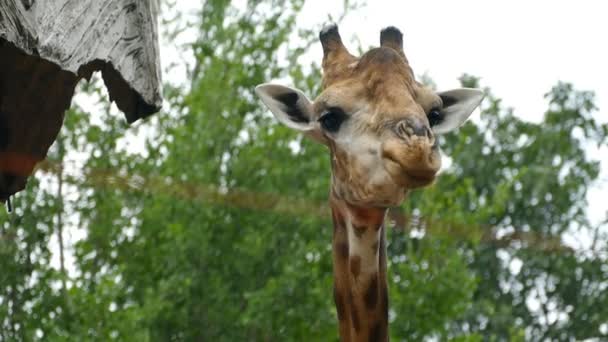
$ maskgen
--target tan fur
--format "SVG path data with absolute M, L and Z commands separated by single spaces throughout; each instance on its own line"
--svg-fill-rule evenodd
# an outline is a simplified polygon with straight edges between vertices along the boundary
M 393 49 L 400 44 L 392 44 L 371 50 L 358 59 L 352 56 L 336 37 L 324 45 L 323 80 L 324 90 L 313 103 L 313 120 L 317 119 L 330 108 L 339 107 L 350 116 L 338 135 L 324 137 L 332 152 L 333 186 L 342 199 L 352 203 L 376 206 L 389 206 L 401 203 L 407 190 L 432 183 L 441 165 L 441 160 L 438 150 L 434 148 L 435 139 L 429 128 L 429 138 L 414 136 L 400 128 L 406 120 L 412 120 L 428 126 L 427 111 L 441 105 L 441 100 L 435 93 L 417 82 L 403 52 Z
M 330 200 L 334 221 L 333 257 L 334 263 L 334 298 L 338 315 L 340 336 L 342 341 L 386 341 L 388 337 L 388 293 L 386 279 L 385 233 L 383 225 L 385 210 L 381 208 L 372 208 L 356 207 L 338 199 L 332 194 Z
M 332 161 L 332 189 L 330 199 L 334 223 L 333 248 L 334 274 L 334 298 L 339 320 L 339 332 L 342 341 L 388 341 L 388 295 L 386 273 L 386 246 L 383 222 L 387 207 L 400 204 L 408 190 L 432 183 L 442 162 L 435 145 L 435 138 L 429 127 L 427 136 L 414 135 L 406 120 L 415 120 L 428 128 L 427 112 L 441 104 L 441 100 L 434 92 L 416 82 L 399 41 L 386 41 L 385 46 L 371 50 L 358 59 L 352 56 L 335 35 L 324 43 L 323 78 L 324 90 L 313 103 L 314 121 L 332 107 L 340 107 L 348 116 L 337 134 L 326 134 L 324 140 L 330 149 Z

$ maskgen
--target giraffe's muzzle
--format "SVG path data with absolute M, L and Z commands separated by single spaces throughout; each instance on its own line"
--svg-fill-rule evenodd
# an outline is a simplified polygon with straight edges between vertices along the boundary
M 397 183 L 409 188 L 424 186 L 432 183 L 441 165 L 441 158 L 436 143 L 435 137 L 428 126 L 418 125 L 411 120 L 403 120 L 397 124 L 396 133 L 397 137 L 386 140 L 382 145 L 382 156 L 384 160 L 386 169 Z

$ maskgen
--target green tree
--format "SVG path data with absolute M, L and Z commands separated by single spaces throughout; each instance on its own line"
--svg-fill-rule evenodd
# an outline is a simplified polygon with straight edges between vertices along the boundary
M 608 135 L 608 126 L 600 124 L 593 116 L 595 110 L 593 93 L 577 91 L 570 84 L 559 83 L 546 96 L 550 106 L 541 123 L 524 122 L 514 115 L 512 110 L 502 108 L 500 100 L 490 93 L 482 111 L 480 126 L 469 122 L 456 134 L 447 136 L 441 144 L 452 159 L 452 165 L 434 187 L 418 193 L 408 202 L 408 211 L 418 212 L 421 217 L 437 220 L 430 231 L 459 229 L 478 243 L 462 245 L 471 271 L 478 277 L 478 285 L 465 319 L 452 323 L 452 331 L 478 332 L 487 339 L 510 340 L 525 333 L 527 339 L 537 340 L 550 339 L 564 340 L 606 337 L 607 331 L 599 329 L 605 322 L 608 293 L 605 286 L 606 268 L 602 266 L 608 246 L 607 235 L 598 234 L 600 227 L 592 226 L 586 216 L 586 192 L 599 174 L 599 162 L 588 157 L 584 147 L 590 143 L 604 144 Z M 592 250 L 578 251 L 563 245 L 563 236 L 569 232 L 596 237 Z M 477 86 L 477 79 L 465 75 L 461 80 L 464 86 Z
M 14 201 L 15 213 L 0 215 L 0 341 L 20 340 L 255 341 L 337 341 L 337 323 L 332 297 L 330 214 L 326 204 L 330 167 L 326 149 L 277 124 L 254 97 L 254 85 L 282 77 L 310 94 L 319 93 L 320 75 L 318 64 L 301 65 L 300 60 L 318 30 L 296 32 L 296 18 L 303 0 L 248 1 L 245 8 L 236 8 L 229 0 L 206 1 L 195 23 L 198 36 L 187 48 L 194 52 L 195 63 L 188 67 L 189 85 L 166 85 L 167 110 L 129 129 L 103 98 L 99 82 L 85 87 L 104 115 L 92 120 L 78 107 L 66 114 L 66 125 L 42 168 Z M 605 144 L 608 128 L 594 120 L 594 96 L 561 82 L 548 93 L 549 109 L 540 124 L 521 120 L 488 90 L 479 125 L 469 122 L 456 133 L 443 137 L 440 144 L 453 161 L 433 187 L 412 192 L 404 206 L 390 213 L 389 247 L 390 315 L 392 340 L 564 340 L 606 337 L 607 297 L 605 257 L 608 250 L 608 236 L 586 219 L 586 192 L 598 176 L 599 164 L 584 153 L 588 143 Z M 573 232 L 594 237 L 592 250 L 576 251 L 563 243 L 564 235 Z M 133 154 L 125 151 L 125 135 L 148 134 L 144 149 Z M 83 232 L 84 237 L 72 247 L 64 246 L 60 237 L 70 230 Z M 465 75 L 461 80 L 464 86 L 478 86 L 478 79 Z M 175 36 L 190 24 L 177 20 Z M 59 255 L 59 265 L 49 265 L 54 253 Z M 64 260 L 72 254 L 73 265 Z

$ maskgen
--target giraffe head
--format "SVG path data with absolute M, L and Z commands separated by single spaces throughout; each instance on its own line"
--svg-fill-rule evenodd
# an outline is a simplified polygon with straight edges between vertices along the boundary
M 381 31 L 380 38 L 381 46 L 370 50 L 358 58 L 350 54 L 342 43 L 337 26 L 333 25 L 322 30 L 319 37 L 323 47 L 323 92 L 312 102 L 300 90 L 276 84 L 261 84 L 255 90 L 279 121 L 329 147 L 332 158 L 332 194 L 354 205 L 381 207 L 399 205 L 409 189 L 425 186 L 432 183 L 442 164 L 436 137 L 459 127 L 479 104 L 483 97 L 482 91 L 475 89 L 458 89 L 438 93 L 417 82 L 402 48 L 402 33 L 392 26 Z

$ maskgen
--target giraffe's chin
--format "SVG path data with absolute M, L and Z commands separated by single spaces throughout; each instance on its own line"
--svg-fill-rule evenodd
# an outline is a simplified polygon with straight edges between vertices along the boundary
M 418 175 L 412 174 L 405 172 L 403 177 L 407 180 L 404 182 L 404 186 L 409 189 L 424 187 L 430 185 L 434 182 L 435 178 L 435 174 L 423 175 Z
M 397 195 L 390 198 L 386 198 L 380 199 L 381 198 L 371 199 L 345 199 L 345 202 L 351 205 L 366 208 L 386 208 L 395 207 L 399 206 L 403 202 L 405 198 L 406 193 L 405 191 Z
M 367 183 L 364 185 L 355 187 L 352 182 L 344 182 L 334 178 L 332 182 L 332 190 L 333 196 L 355 206 L 371 208 L 385 208 L 399 206 L 405 198 L 407 190 L 398 185 L 389 177 L 384 180 L 386 181 L 373 184 Z

